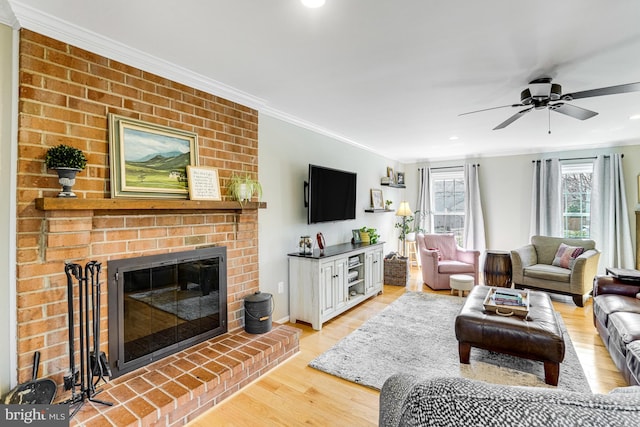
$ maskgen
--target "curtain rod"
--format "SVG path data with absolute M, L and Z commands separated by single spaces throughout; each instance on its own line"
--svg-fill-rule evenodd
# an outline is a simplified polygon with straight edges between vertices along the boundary
M 569 158 L 559 159 L 559 161 L 576 160 L 592 160 L 597 158 L 597 156 L 593 156 L 591 157 L 585 157 Z M 548 161 L 552 160 L 550 159 L 544 159 L 540 160 L 532 160 L 532 163 L 538 162 L 543 160 Z M 611 157 L 611 155 L 604 155 L 604 157 Z M 621 154 L 621 158 L 624 158 L 624 154 Z
M 459 165 L 461 166 L 453 166 L 443 167 L 427 168 L 433 170 L 452 169 L 456 168 L 459 169 L 463 169 L 464 167 L 464 165 Z M 480 164 L 472 164 L 473 166 L 480 167 Z

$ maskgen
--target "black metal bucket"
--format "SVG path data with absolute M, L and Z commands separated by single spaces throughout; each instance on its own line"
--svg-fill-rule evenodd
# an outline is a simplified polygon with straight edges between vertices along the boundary
M 272 294 L 266 293 L 262 293 L 259 291 L 244 298 L 245 314 L 245 329 L 247 333 L 256 334 L 264 333 L 270 331 L 272 327 L 273 299 Z

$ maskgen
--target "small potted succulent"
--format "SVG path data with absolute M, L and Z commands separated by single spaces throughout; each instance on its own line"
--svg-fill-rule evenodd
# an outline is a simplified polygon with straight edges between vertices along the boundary
M 75 175 L 86 167 L 87 161 L 83 152 L 79 149 L 66 145 L 62 144 L 53 147 L 48 150 L 45 157 L 45 164 L 48 169 L 56 170 L 62 190 L 57 197 L 76 197 L 75 193 L 71 192 L 72 187 L 75 183 Z
M 248 173 L 242 175 L 233 173 L 227 186 L 227 193 L 233 200 L 237 200 L 241 203 L 248 201 L 255 195 L 260 199 L 262 196 L 262 188 L 260 183 L 256 180 L 252 179 Z

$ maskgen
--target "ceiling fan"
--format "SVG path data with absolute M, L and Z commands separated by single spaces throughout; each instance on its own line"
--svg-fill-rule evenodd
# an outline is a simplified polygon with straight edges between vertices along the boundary
M 562 94 L 561 84 L 553 83 L 551 78 L 546 77 L 536 79 L 530 82 L 528 87 L 521 92 L 519 104 L 514 104 L 495 107 L 463 113 L 459 116 L 502 108 L 511 107 L 527 107 L 519 111 L 497 126 L 493 130 L 503 129 L 529 112 L 535 110 L 547 109 L 553 111 L 581 120 L 586 120 L 598 114 L 597 112 L 572 105 L 566 102 L 578 99 L 592 97 L 640 91 L 640 82 L 619 85 L 565 94 Z

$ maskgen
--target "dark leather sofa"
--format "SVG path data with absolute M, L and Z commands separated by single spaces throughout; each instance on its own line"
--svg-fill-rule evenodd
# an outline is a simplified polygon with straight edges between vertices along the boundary
M 640 282 L 623 281 L 611 276 L 599 276 L 594 279 L 593 302 L 593 312 L 594 324 L 613 361 L 629 385 L 640 385 L 640 300 L 637 296 L 640 292 Z

